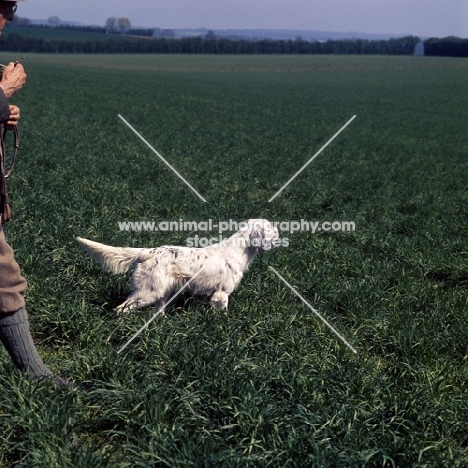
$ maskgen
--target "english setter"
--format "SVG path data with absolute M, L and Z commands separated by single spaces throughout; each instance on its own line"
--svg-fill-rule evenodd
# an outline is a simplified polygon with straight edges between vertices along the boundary
M 244 223 L 240 230 L 230 237 L 217 244 L 201 248 L 166 246 L 155 248 L 112 247 L 78 237 L 77 240 L 87 252 L 103 269 L 117 274 L 127 271 L 131 266 L 137 265 L 132 277 L 132 290 L 130 296 L 114 310 L 124 312 L 131 308 L 139 308 L 151 305 L 162 309 L 173 294 L 190 281 L 186 288 L 192 296 L 201 297 L 218 309 L 227 309 L 229 295 L 236 289 L 256 254 L 277 246 L 279 237 L 278 229 L 265 219 L 252 219 Z

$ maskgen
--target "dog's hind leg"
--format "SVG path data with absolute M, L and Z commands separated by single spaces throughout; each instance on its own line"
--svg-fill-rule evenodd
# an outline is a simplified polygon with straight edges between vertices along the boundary
M 223 309 L 227 309 L 229 296 L 226 292 L 222 291 L 216 291 L 213 295 L 210 300 L 210 304 L 214 307 L 221 310 Z
M 150 306 L 161 309 L 166 305 L 168 299 L 168 295 L 172 290 L 172 284 L 164 280 L 164 276 L 158 278 L 152 273 L 151 260 L 138 265 L 132 277 L 132 291 L 129 297 L 119 306 L 114 310 L 119 313 L 128 313 L 130 309 L 139 308 Z

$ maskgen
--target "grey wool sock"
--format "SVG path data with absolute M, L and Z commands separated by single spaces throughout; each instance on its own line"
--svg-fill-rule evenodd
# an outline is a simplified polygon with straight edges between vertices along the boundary
M 51 377 L 53 374 L 43 362 L 35 346 L 30 332 L 28 316 L 24 307 L 15 312 L 6 314 L 0 314 L 0 339 L 8 352 L 13 362 L 18 369 L 25 373 L 29 374 L 34 378 Z

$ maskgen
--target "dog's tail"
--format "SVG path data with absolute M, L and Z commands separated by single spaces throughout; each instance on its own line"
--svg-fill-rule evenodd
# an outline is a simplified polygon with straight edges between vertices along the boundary
M 142 262 L 148 259 L 152 254 L 152 249 L 123 247 L 112 247 L 89 240 L 83 238 L 77 237 L 77 241 L 96 262 L 101 266 L 103 270 L 118 274 L 126 271 L 134 264 Z

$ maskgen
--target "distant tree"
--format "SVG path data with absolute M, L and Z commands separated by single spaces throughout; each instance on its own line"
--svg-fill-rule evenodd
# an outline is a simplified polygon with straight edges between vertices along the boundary
M 160 36 L 162 37 L 166 37 L 171 38 L 175 37 L 175 31 L 171 29 L 163 29 L 162 31 L 161 29 Z
M 127 18 L 118 18 L 117 20 L 117 24 L 116 24 L 118 32 L 124 33 L 130 29 L 131 29 L 131 23 L 129 19 Z
M 462 57 L 468 57 L 468 39 L 464 39 L 457 37 L 451 36 L 444 38 L 431 38 L 426 40 L 424 44 L 424 49 L 425 55 L 432 56 L 439 56 Z
M 53 27 L 57 27 L 59 25 L 61 21 L 59 17 L 57 16 L 50 16 L 48 19 L 48 24 Z
M 215 40 L 216 38 L 216 36 L 212 30 L 209 30 L 206 35 L 205 38 L 205 39 L 210 40 Z
M 105 27 L 108 32 L 115 32 L 117 27 L 117 18 L 113 17 L 109 17 L 106 21 L 105 23 Z

